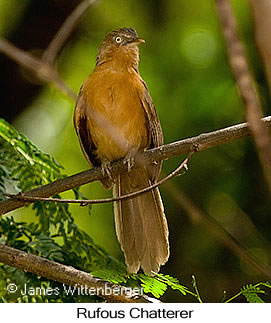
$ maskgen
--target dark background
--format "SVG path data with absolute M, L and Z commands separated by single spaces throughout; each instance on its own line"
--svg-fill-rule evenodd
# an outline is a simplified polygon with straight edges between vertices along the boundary
M 104 0 L 92 7 L 84 17 L 65 45 L 57 60 L 57 68 L 62 78 L 76 93 L 94 66 L 97 47 L 107 32 L 120 27 L 133 27 L 146 42 L 141 48 L 140 73 L 147 83 L 159 114 L 163 129 L 166 143 L 243 122 L 244 110 L 228 64 L 224 41 L 214 2 L 197 0 L 190 1 L 180 0 L 157 1 Z M 196 154 L 190 163 L 188 173 L 171 181 L 171 189 L 185 193 L 203 213 L 209 215 L 228 231 L 252 254 L 262 262 L 270 265 L 270 200 L 253 142 L 249 138 L 230 143 Z M 0 53 L 0 97 L 1 101 L 0 116 L 12 123 L 32 140 L 38 147 L 54 156 L 65 168 L 67 175 L 87 169 L 88 165 L 81 152 L 72 124 L 74 102 L 51 86 L 31 82 L 30 74 Z M 178 278 L 183 285 L 191 286 L 191 276 L 196 275 L 199 290 L 204 301 L 217 302 L 222 300 L 224 289 L 229 297 L 237 292 L 244 284 L 267 280 L 264 276 L 246 263 L 224 245 L 208 228 L 194 223 L 169 191 L 168 187 L 162 185 L 161 189 L 170 230 L 171 255 L 168 262 L 160 271 Z M 51 0 L 11 0 L 0 2 L 0 34 L 17 46 L 40 56 L 67 16 L 76 7 L 77 1 Z M 77 223 L 114 256 L 122 260 L 122 255 L 115 236 L 112 205 L 93 206 L 91 217 L 86 209 L 78 206 L 71 207 Z M 269 101 L 263 69 L 253 38 L 253 23 L 250 16 L 250 9 L 245 0 L 232 1 L 241 35 L 245 45 L 263 105 L 265 115 L 270 114 Z M 110 196 L 98 182 L 81 188 L 88 198 Z M 186 302 L 195 300 L 171 290 L 163 297 L 163 301 Z M 164 172 L 167 173 L 180 163 L 182 156 L 164 162 Z M 29 219 L 29 209 L 13 212 L 24 220 Z M 70 196 L 66 192 L 63 197 Z

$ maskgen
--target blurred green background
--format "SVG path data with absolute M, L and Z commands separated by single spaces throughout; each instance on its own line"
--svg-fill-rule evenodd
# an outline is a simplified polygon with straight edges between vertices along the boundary
M 65 82 L 77 93 L 81 85 L 94 67 L 97 47 L 107 32 L 120 27 L 133 27 L 146 42 L 141 48 L 140 73 L 147 83 L 160 118 L 166 143 L 178 140 L 239 123 L 244 122 L 244 110 L 228 64 L 224 41 L 214 1 L 158 0 L 103 0 L 91 7 L 65 45 L 57 60 L 57 69 Z M 172 180 L 175 192 L 179 190 L 191 198 L 194 204 L 217 221 L 237 239 L 247 250 L 261 261 L 270 265 L 270 199 L 252 139 L 248 138 L 224 145 L 196 154 L 190 163 L 189 170 L 185 175 Z M 25 134 L 42 150 L 53 155 L 69 175 L 82 171 L 89 167 L 81 152 L 72 121 L 74 102 L 51 86 L 31 82 L 30 74 L 0 53 L 0 90 L 1 101 L 0 116 L 13 123 L 17 129 Z M 162 267 L 162 272 L 177 277 L 183 285 L 191 286 L 191 275 L 195 275 L 202 298 L 210 302 L 221 301 L 225 289 L 229 297 L 237 292 L 243 284 L 267 280 L 264 276 L 242 260 L 230 250 L 205 227 L 194 223 L 165 185 L 161 190 L 170 229 L 171 256 L 167 264 Z M 0 35 L 19 47 L 38 55 L 46 48 L 66 17 L 79 2 L 70 0 L 0 0 Z M 98 205 L 92 207 L 91 216 L 86 208 L 72 205 L 71 209 L 77 223 L 114 256 L 123 259 L 115 234 L 112 205 Z M 269 98 L 262 66 L 253 38 L 253 25 L 247 0 L 234 0 L 233 4 L 241 36 L 244 41 L 263 105 L 265 115 L 270 114 Z M 112 195 L 98 183 L 82 186 L 82 190 L 88 198 L 100 198 Z M 170 290 L 161 300 L 187 303 L 195 300 Z M 181 156 L 164 162 L 163 168 L 165 173 L 170 172 L 184 158 Z M 30 217 L 28 208 L 13 212 L 26 221 Z M 72 197 L 68 192 L 62 197 Z

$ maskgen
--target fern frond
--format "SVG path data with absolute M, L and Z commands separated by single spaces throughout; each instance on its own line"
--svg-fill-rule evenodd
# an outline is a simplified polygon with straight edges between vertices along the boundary
M 176 290 L 180 291 L 184 296 L 187 294 L 188 290 L 188 288 L 184 286 L 179 283 L 178 279 L 174 278 L 169 275 L 157 274 L 156 272 L 155 277 L 155 278 L 161 282 L 165 283 L 167 285 L 173 289 Z
M 138 274 L 137 277 L 141 282 L 141 286 L 144 288 L 144 292 L 147 293 L 151 293 L 154 297 L 159 298 L 164 294 L 167 289 L 167 284 L 153 277 L 146 275 L 142 274 Z
M 264 301 L 257 295 L 260 294 L 265 294 L 265 291 L 260 289 L 261 288 L 257 286 L 258 284 L 255 285 L 249 284 L 247 285 L 246 285 L 241 288 L 241 292 L 242 294 L 246 299 L 249 303 L 264 303 Z

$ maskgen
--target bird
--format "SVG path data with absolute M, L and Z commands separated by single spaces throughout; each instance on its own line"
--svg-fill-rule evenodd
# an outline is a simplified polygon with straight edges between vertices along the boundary
M 135 156 L 146 150 L 163 145 L 163 137 L 161 125 L 153 102 L 147 86 L 139 73 L 139 50 L 138 45 L 145 42 L 133 28 L 124 27 L 108 33 L 98 48 L 95 68 L 80 88 L 76 103 L 74 114 L 74 126 L 84 155 L 92 168 L 100 166 L 107 177 L 101 180 L 105 188 L 110 189 L 113 185 L 113 197 L 119 197 L 140 190 L 157 182 L 160 175 L 162 162 L 157 162 L 150 165 L 139 164 L 138 167 L 133 167 Z M 166 263 L 169 257 L 169 231 L 162 201 L 158 187 L 148 192 L 126 200 L 121 200 L 114 202 L 114 214 L 116 234 L 125 258 L 128 273 L 137 273 L 141 268 L 145 274 L 152 275 L 159 272 L 160 266 Z M 111 163 L 122 158 L 128 165 L 128 171 L 113 177 L 110 168 Z

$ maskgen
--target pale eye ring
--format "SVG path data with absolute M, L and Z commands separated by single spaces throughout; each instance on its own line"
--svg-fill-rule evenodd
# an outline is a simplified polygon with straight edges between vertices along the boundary
M 115 40 L 117 43 L 121 43 L 122 42 L 122 38 L 118 36 L 115 38 Z

